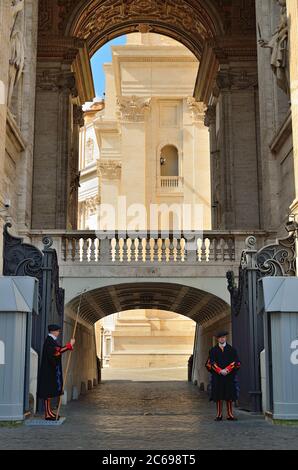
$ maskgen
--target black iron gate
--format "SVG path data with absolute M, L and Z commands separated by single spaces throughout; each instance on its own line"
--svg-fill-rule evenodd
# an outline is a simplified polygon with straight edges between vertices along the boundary
M 228 287 L 231 297 L 231 305 L 232 325 L 233 345 L 237 348 L 242 363 L 242 367 L 239 372 L 240 390 L 239 403 L 240 407 L 253 412 L 260 412 L 262 408 L 260 361 L 260 354 L 264 347 L 263 321 L 262 316 L 258 314 L 259 280 L 265 276 L 295 276 L 296 271 L 295 234 L 291 232 L 287 238 L 279 240 L 274 244 L 268 245 L 257 251 L 256 246 L 256 240 L 253 236 L 246 238 L 246 248 L 242 253 L 239 271 L 238 287 L 235 282 L 235 276 L 233 271 L 227 272 Z
M 8 223 L 4 227 L 3 276 L 31 276 L 37 278 L 39 282 L 39 315 L 34 315 L 32 321 L 32 335 L 31 346 L 37 352 L 40 362 L 43 343 L 47 333 L 47 325 L 50 323 L 59 323 L 63 329 L 64 311 L 64 289 L 59 287 L 59 269 L 56 250 L 52 248 L 52 240 L 45 236 L 42 241 L 44 245 L 42 251 L 32 245 L 23 242 L 23 239 L 12 235 L 7 231 L 12 225 Z M 29 384 L 26 384 L 26 390 L 28 391 Z

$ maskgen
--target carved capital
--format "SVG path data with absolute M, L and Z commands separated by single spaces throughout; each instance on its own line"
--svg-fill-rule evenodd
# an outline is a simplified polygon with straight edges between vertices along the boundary
M 83 106 L 75 105 L 74 104 L 73 111 L 73 120 L 74 124 L 79 126 L 82 127 L 84 126 L 84 113 L 82 107 Z
M 37 90 L 48 91 L 56 91 L 65 92 L 70 94 L 74 97 L 77 97 L 77 92 L 75 78 L 73 72 L 63 72 L 59 69 L 46 69 L 40 70 L 37 71 L 36 86 Z
M 96 196 L 90 197 L 83 201 L 85 208 L 86 209 L 91 212 L 94 213 L 96 212 L 97 207 L 100 203 L 100 198 L 98 194 Z
M 120 161 L 118 160 L 112 160 L 109 159 L 105 160 L 99 160 L 98 163 L 98 173 L 100 177 L 100 178 L 111 179 L 120 179 L 121 175 L 121 171 L 122 165 Z
M 129 97 L 122 97 L 117 99 L 118 111 L 119 116 L 121 120 L 131 122 L 141 122 L 145 120 L 146 111 L 150 109 L 150 99 L 145 100 L 141 98 L 134 96 Z
M 189 97 L 187 98 L 187 102 L 192 118 L 193 122 L 199 122 L 203 123 L 206 109 L 206 105 L 202 102 L 198 102 L 194 97 Z
M 257 86 L 258 82 L 257 72 L 247 72 L 246 70 L 236 71 L 225 70 L 219 72 L 216 78 L 216 85 L 220 91 L 229 90 L 240 90 L 244 89 L 253 88 Z

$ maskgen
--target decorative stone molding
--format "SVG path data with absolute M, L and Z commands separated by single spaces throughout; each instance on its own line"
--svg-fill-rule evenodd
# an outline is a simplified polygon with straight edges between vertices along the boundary
M 150 99 L 145 100 L 141 98 L 134 96 L 129 97 L 122 97 L 117 99 L 118 111 L 119 116 L 121 120 L 131 122 L 141 122 L 145 120 L 145 116 L 146 112 L 150 107 Z
M 208 106 L 206 111 L 205 114 L 205 118 L 204 123 L 206 127 L 210 127 L 211 125 L 215 124 L 216 120 L 216 107 L 214 106 Z
M 202 22 L 202 11 L 193 8 L 184 1 L 178 3 L 173 0 L 123 0 L 116 2 L 112 0 L 106 0 L 103 4 L 96 7 L 88 17 L 88 22 L 84 22 L 84 26 L 81 30 L 81 37 L 87 38 L 96 31 L 102 31 L 121 21 L 127 20 L 152 18 L 161 20 L 165 20 L 174 25 L 186 28 L 188 32 L 205 37 L 212 32 L 205 27 L 206 19 Z M 136 29 L 140 26 L 137 24 Z
M 74 105 L 73 108 L 73 120 L 74 124 L 79 126 L 82 127 L 84 126 L 84 112 L 82 108 L 82 106 L 76 105 Z
M 227 90 L 231 89 L 240 90 L 245 89 L 257 87 L 258 81 L 257 73 L 244 71 L 246 70 L 238 71 L 224 70 L 219 72 L 216 78 L 216 84 L 219 90 Z
M 75 75 L 71 72 L 62 72 L 58 69 L 52 69 L 48 68 L 50 69 L 37 70 L 36 89 L 43 91 L 65 91 L 72 94 L 73 98 L 77 96 L 77 92 L 75 79 Z
M 196 101 L 197 100 L 193 97 L 189 97 L 187 98 L 187 102 L 192 118 L 193 122 L 204 122 L 204 118 L 206 110 L 206 106 L 204 103 Z
M 183 43 L 187 47 L 197 56 L 201 55 L 206 38 L 223 34 L 224 32 L 222 17 L 222 11 L 217 5 L 213 5 L 205 0 L 198 0 L 194 3 L 187 0 L 140 0 L 89 0 L 84 7 L 76 9 L 76 3 L 80 0 L 73 0 L 72 4 L 67 0 L 56 0 L 60 3 L 57 17 L 59 21 L 58 30 L 73 37 L 78 37 L 88 40 L 91 55 L 107 41 L 119 35 L 119 29 L 126 33 L 140 31 L 140 24 L 145 25 L 145 33 L 148 25 L 151 32 L 167 35 Z
M 142 23 L 138 25 L 137 28 L 138 31 L 143 34 L 150 33 L 148 32 L 152 31 L 152 26 L 148 24 L 146 24 Z
M 100 178 L 111 179 L 120 179 L 121 175 L 121 173 L 122 163 L 118 160 L 99 160 L 98 163 L 98 173 L 100 177 Z
M 94 213 L 96 212 L 97 207 L 100 203 L 100 199 L 98 194 L 92 197 L 87 198 L 84 202 L 86 209 L 91 212 Z

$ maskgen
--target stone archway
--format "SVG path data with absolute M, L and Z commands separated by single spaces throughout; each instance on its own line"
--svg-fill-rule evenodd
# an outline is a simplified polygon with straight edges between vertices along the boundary
M 78 37 L 87 41 L 91 55 L 108 41 L 120 35 L 132 32 L 151 32 L 166 35 L 181 42 L 200 59 L 205 41 L 218 35 L 224 34 L 224 21 L 218 4 L 211 0 L 188 1 L 184 0 L 177 2 L 173 0 L 130 0 L 126 1 L 118 0 L 90 0 L 71 2 L 76 4 L 75 9 L 69 2 L 61 8 L 60 15 L 61 19 L 60 26 L 66 35 Z
M 97 49 L 117 36 L 137 31 L 164 34 L 179 41 L 191 50 L 201 63 L 194 92 L 195 99 L 207 107 L 206 124 L 210 127 L 212 179 L 213 224 L 215 229 L 258 229 L 261 225 L 260 201 L 261 197 L 259 164 L 258 93 L 255 8 L 254 0 L 233 1 L 229 0 L 183 0 L 179 2 L 172 0 L 78 0 L 74 1 L 62 0 L 41 0 L 39 14 L 37 81 L 32 228 L 54 229 L 77 228 L 77 201 L 79 177 L 78 168 L 78 138 L 79 128 L 82 123 L 81 104 L 94 98 L 94 90 L 89 58 Z
M 208 351 L 212 345 L 214 331 L 219 328 L 230 327 L 230 308 L 227 302 L 213 293 L 194 287 L 172 282 L 143 282 L 112 283 L 104 287 L 94 288 L 86 291 L 81 298 L 77 295 L 69 300 L 65 307 L 64 330 L 65 339 L 71 336 L 79 305 L 80 305 L 79 325 L 77 329 L 77 344 L 72 363 L 67 393 L 68 399 L 73 393 L 73 387 L 79 391 L 82 383 L 85 388 L 96 376 L 94 325 L 99 320 L 114 313 L 133 310 L 158 310 L 180 314 L 192 320 L 197 323 L 194 347 L 194 357 L 193 380 L 206 387 L 208 382 L 208 374 L 204 366 Z M 67 292 L 65 296 L 69 299 Z

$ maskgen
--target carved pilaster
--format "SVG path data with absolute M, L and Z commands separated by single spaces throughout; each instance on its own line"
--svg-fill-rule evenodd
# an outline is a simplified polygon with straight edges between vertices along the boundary
M 146 113 L 150 108 L 150 99 L 145 100 L 141 98 L 134 96 L 129 97 L 122 97 L 117 99 L 118 109 L 118 113 L 121 120 L 129 122 L 141 122 L 145 121 Z

